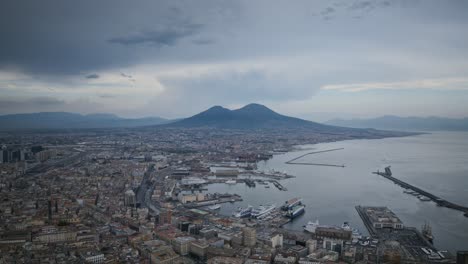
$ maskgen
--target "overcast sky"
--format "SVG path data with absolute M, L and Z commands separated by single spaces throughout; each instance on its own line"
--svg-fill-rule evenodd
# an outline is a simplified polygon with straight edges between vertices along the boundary
M 159 1 L 82 0 L 78 1 L 51 0 L 9 1 L 2 1 L 0 12 L 0 114 L 47 111 L 63 111 L 85 113 L 113 113 L 127 117 L 156 116 L 171 118 L 188 116 L 215 105 L 235 108 L 251 102 L 262 103 L 279 112 L 308 119 L 322 120 L 337 117 L 370 117 L 388 114 L 407 116 L 439 116 L 468 117 L 468 1 L 355 0 L 335 1 L 231 1 L 181 1 L 177 0 Z

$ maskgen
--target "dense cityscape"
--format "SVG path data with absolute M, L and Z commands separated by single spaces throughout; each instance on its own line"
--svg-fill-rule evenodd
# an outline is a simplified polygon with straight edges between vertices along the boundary
M 1 218 L 0 241 L 1 263 L 229 263 L 401 263 L 455 263 L 455 257 L 446 251 L 438 251 L 420 229 L 405 226 L 391 210 L 385 207 L 356 207 L 369 229 L 369 236 L 363 236 L 347 225 L 337 226 L 309 222 L 303 232 L 281 228 L 304 209 L 300 197 L 293 197 L 283 205 L 265 205 L 260 208 L 240 208 L 229 217 L 218 213 L 219 205 L 243 200 L 236 193 L 204 193 L 204 186 L 214 183 L 243 184 L 253 187 L 272 182 L 272 188 L 287 190 L 280 181 L 295 176 L 275 171 L 259 171 L 256 165 L 258 161 L 270 159 L 276 153 L 288 151 L 301 144 L 353 139 L 355 135 L 332 135 L 295 132 L 291 134 L 284 131 L 280 133 L 201 129 L 132 129 L 61 132 L 32 132 L 15 134 L 7 133 L 2 134 L 0 198 Z
M 468 0 L 254 0 L 75 0 L 1 0 L 0 11 L 0 264 L 138 264 L 468 264 Z

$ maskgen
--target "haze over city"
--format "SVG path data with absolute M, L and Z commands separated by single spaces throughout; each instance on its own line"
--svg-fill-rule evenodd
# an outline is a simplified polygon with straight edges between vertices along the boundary
M 468 5 L 466 1 L 391 1 L 381 0 L 359 1 L 198 1 L 77 1 L 47 1 L 4 1 L 0 13 L 0 30 L 2 34 L 0 45 L 0 114 L 60 111 L 82 113 L 111 113 L 126 117 L 160 116 L 166 118 L 187 117 L 215 105 L 220 105 L 233 109 L 251 102 L 262 103 L 282 113 L 311 120 L 323 121 L 334 118 L 374 117 L 384 115 L 462 117 L 468 116 L 466 105 L 468 98 L 468 37 L 466 33 Z

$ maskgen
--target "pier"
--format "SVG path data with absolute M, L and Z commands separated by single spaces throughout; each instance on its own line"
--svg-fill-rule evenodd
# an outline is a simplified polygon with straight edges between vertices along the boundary
M 275 187 L 279 190 L 283 191 L 287 191 L 287 188 L 280 184 L 278 181 L 274 180 L 275 181 L 271 181 Z
M 445 200 L 431 193 L 421 189 L 415 186 L 393 177 L 391 172 L 390 167 L 386 167 L 384 172 L 377 171 L 372 173 L 379 175 L 392 181 L 396 184 L 406 189 L 409 189 L 415 192 L 428 198 L 434 202 L 439 206 L 443 206 L 444 207 L 449 208 L 463 212 L 465 217 L 468 217 L 468 207 L 456 204 Z
M 301 162 L 294 162 L 297 160 L 306 156 L 316 154 L 329 152 L 341 150 L 345 149 L 343 148 L 334 148 L 336 149 L 331 149 L 319 151 L 311 152 L 301 155 L 297 157 L 286 162 L 285 161 L 286 164 L 303 165 L 323 166 L 336 167 L 345 167 L 345 165 L 330 164 L 322 163 Z

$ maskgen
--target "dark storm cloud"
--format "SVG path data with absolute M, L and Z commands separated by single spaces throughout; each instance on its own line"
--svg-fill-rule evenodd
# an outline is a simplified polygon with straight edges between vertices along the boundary
M 97 72 L 111 68 L 127 67 L 156 58 L 160 61 L 169 61 L 173 59 L 170 54 L 166 54 L 163 48 L 176 46 L 181 39 L 196 35 L 204 28 L 198 18 L 199 14 L 192 14 L 193 6 L 201 10 L 211 8 L 202 4 L 185 4 L 178 0 L 170 1 L 143 1 L 138 4 L 121 0 L 110 0 L 94 1 L 90 0 L 72 1 L 45 0 L 41 1 L 24 1 L 4 0 L 0 8 L 0 30 L 1 34 L 0 49 L 0 69 L 18 69 L 23 72 L 41 75 L 45 74 L 50 75 L 82 74 L 82 72 Z
M 172 46 L 176 44 L 179 40 L 195 34 L 201 30 L 202 26 L 201 24 L 183 24 L 183 25 L 163 27 L 157 30 L 145 32 L 139 32 L 135 33 L 125 36 L 112 38 L 108 40 L 110 43 L 114 43 L 124 45 L 133 45 L 150 44 L 158 46 Z
M 99 75 L 97 74 L 90 74 L 85 77 L 88 79 L 98 79 L 99 77 Z

